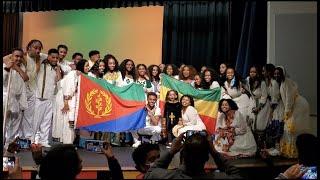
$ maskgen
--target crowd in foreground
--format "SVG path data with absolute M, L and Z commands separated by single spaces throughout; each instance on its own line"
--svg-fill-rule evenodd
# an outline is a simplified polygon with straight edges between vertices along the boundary
M 140 145 L 132 152 L 132 157 L 136 165 L 136 169 L 141 173 L 135 178 L 140 179 L 189 179 L 193 178 L 198 179 L 242 179 L 240 170 L 231 164 L 230 160 L 225 159 L 215 148 L 209 135 L 204 131 L 188 131 L 180 135 L 173 141 L 171 150 L 164 149 L 160 154 L 160 149 L 158 145 L 146 143 Z M 62 144 L 53 146 L 45 155 L 43 153 L 41 144 L 32 144 L 31 148 L 33 159 L 38 166 L 38 172 L 37 177 L 41 179 L 75 179 L 77 175 L 81 172 L 82 166 L 82 160 L 77 151 L 74 145 L 68 144 Z M 318 142 L 316 137 L 310 134 L 302 134 L 297 137 L 296 143 L 298 151 L 298 164 L 294 164 L 284 172 L 279 174 L 275 179 L 296 179 L 300 178 L 307 179 L 317 179 L 317 173 L 316 169 L 317 161 L 317 148 Z M 103 153 L 106 157 L 110 173 L 110 179 L 124 179 L 120 164 L 117 159 L 113 154 L 111 144 L 105 143 L 103 147 Z M 18 179 L 22 179 L 22 171 L 18 157 L 16 160 L 16 166 L 8 171 L 4 172 L 5 178 Z M 211 155 L 216 165 L 216 171 L 205 171 L 205 164 L 208 160 Z M 168 169 L 169 165 L 174 157 L 179 151 L 180 157 L 180 165 L 175 169 Z

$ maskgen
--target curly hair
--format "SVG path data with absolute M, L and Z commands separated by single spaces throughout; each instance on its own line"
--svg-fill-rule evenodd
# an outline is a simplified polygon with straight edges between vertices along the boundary
M 180 104 L 182 104 L 182 99 L 185 97 L 189 98 L 190 102 L 190 105 L 194 107 L 194 100 L 192 96 L 190 95 L 183 95 L 180 99 Z
M 210 68 L 207 68 L 207 69 L 203 71 L 202 75 L 201 79 L 202 77 L 202 88 L 205 89 L 210 89 L 210 87 L 213 81 L 218 81 L 218 73 L 214 70 Z M 205 74 L 206 72 L 210 72 L 211 79 L 210 82 L 206 82 L 204 76 L 205 78 Z
M 121 72 L 122 78 L 123 79 L 124 79 L 126 74 L 127 68 L 126 70 L 126 65 L 128 62 L 132 62 L 133 66 L 131 71 L 127 73 L 132 76 L 134 81 L 136 80 L 136 73 L 134 61 L 130 59 L 126 59 L 122 61 L 119 67 L 119 71 Z
M 172 76 L 180 75 L 179 74 L 179 70 L 177 66 L 173 64 L 169 64 L 165 65 L 163 72 L 164 73 L 168 75 L 167 70 L 169 66 L 171 66 L 173 70 L 173 72 Z
M 97 76 L 97 77 L 102 78 L 103 76 L 103 74 L 100 74 L 99 71 L 99 66 L 101 62 L 106 63 L 104 61 L 100 59 L 101 60 L 97 60 L 91 68 L 90 71 L 91 72 Z
M 140 66 L 143 66 L 145 68 L 146 72 L 146 75 L 148 73 L 147 70 L 147 66 L 144 64 L 138 64 L 136 67 L 136 75 L 137 73 L 136 77 L 139 77 L 138 70 Z
M 114 71 L 117 72 L 115 71 L 119 71 L 119 65 L 117 60 L 113 55 L 109 54 L 105 55 L 103 60 L 105 64 L 105 70 L 104 74 L 110 71 L 109 66 L 108 68 L 108 63 L 109 59 L 113 59 L 115 62 L 115 67 Z
M 179 79 L 182 80 L 192 79 L 193 81 L 194 77 L 194 76 L 197 72 L 195 68 L 193 66 L 189 65 L 185 65 L 182 69 L 179 74 Z M 184 77 L 183 75 L 183 71 L 186 69 L 184 68 L 189 68 L 189 77 Z
M 222 111 L 221 107 L 223 102 L 223 101 L 227 101 L 228 105 L 229 103 L 230 109 L 231 110 L 238 110 L 238 107 L 236 103 L 231 99 L 221 99 L 219 102 L 218 107 L 218 109 L 221 113 Z
M 148 67 L 148 71 L 150 79 L 151 81 L 155 80 L 153 81 L 159 82 L 160 80 L 159 74 L 161 73 L 160 67 L 157 65 L 151 65 Z M 157 67 L 158 71 L 158 74 L 155 76 L 152 75 L 152 72 L 154 67 Z

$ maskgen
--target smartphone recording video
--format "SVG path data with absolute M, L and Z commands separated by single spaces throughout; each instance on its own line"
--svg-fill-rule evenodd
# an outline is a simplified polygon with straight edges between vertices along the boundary
M 8 171 L 9 169 L 14 167 L 15 161 L 15 157 L 3 157 L 3 171 Z

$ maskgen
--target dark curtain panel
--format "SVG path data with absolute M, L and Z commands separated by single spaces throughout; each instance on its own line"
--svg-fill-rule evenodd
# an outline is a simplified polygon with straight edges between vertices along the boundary
M 4 56 L 11 53 L 11 51 L 13 48 L 20 47 L 21 49 L 22 31 L 22 15 L 19 13 L 11 13 L 7 14 L 3 14 L 3 22 L 2 20 L 3 26 L 3 48 L 2 55 Z
M 267 49 L 267 2 L 251 1 L 233 1 L 232 9 L 233 7 L 232 16 L 232 35 L 233 51 L 232 55 L 237 55 L 233 57 L 236 70 L 244 79 L 249 74 L 249 70 L 250 66 L 255 65 L 260 67 L 266 63 Z
M 172 63 L 178 65 L 182 63 L 194 65 L 199 70 L 203 64 L 214 68 L 220 61 L 229 61 L 230 39 L 230 3 L 226 1 L 169 1 L 164 3 L 163 45 L 163 58 L 162 62 L 166 64 Z
M 159 5 L 163 5 L 162 0 L 13 0 L 11 1 L 3 1 L 3 12 L 6 13 L 22 12 L 43 11 L 60 10 L 83 9 L 89 9 L 110 8 L 131 7 L 152 6 Z

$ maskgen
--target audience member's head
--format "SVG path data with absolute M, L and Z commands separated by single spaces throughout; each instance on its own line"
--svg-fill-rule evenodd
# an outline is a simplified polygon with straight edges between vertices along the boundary
M 75 179 L 75 178 L 80 172 L 82 168 L 82 161 L 79 156 L 74 146 L 70 144 L 61 144 L 51 148 L 51 149 L 47 154 L 42 160 L 40 166 L 39 175 L 41 179 Z
M 158 145 L 157 144 L 153 144 L 145 143 L 140 145 L 133 151 L 132 155 L 133 161 L 134 161 L 136 166 L 135 166 L 137 170 L 143 173 L 146 173 L 154 161 L 160 157 L 160 149 Z
M 180 152 L 180 162 L 184 164 L 186 168 L 186 173 L 191 176 L 197 175 L 200 173 L 204 172 L 204 167 L 205 163 L 209 160 L 209 144 L 206 136 L 203 136 L 199 134 L 201 133 L 196 133 L 188 137 L 189 136 L 187 136 Z
M 319 151 L 318 150 L 318 141 L 316 137 L 314 135 L 310 134 L 301 134 L 297 136 L 296 143 L 296 148 L 297 146 L 299 164 L 303 164 L 305 166 L 316 166 L 317 164 L 317 159 L 318 161 L 317 155 Z

